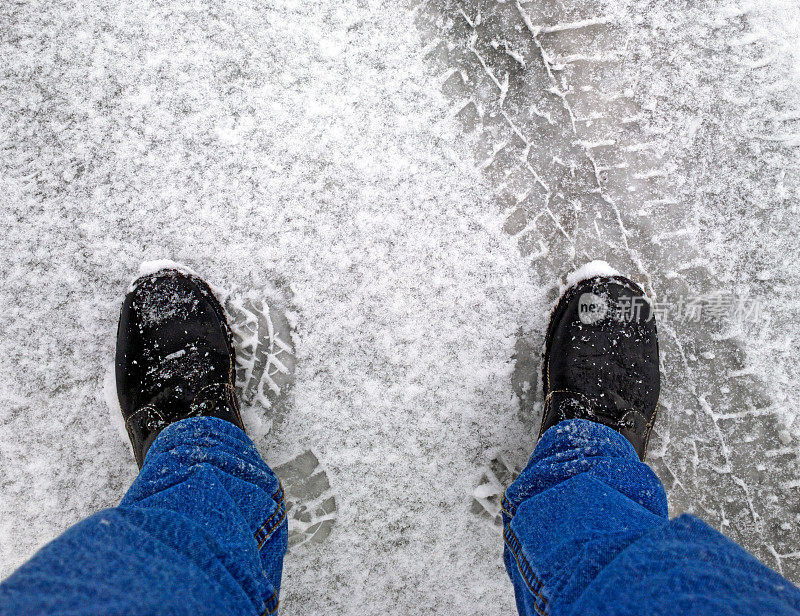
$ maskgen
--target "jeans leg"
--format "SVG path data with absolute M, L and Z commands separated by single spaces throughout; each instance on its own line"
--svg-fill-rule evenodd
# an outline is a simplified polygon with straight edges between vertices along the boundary
M 208 615 L 257 616 L 277 611 L 283 559 L 287 545 L 287 528 L 281 483 L 259 455 L 249 438 L 233 424 L 214 418 L 200 417 L 180 421 L 166 428 L 151 446 L 140 474 L 118 507 L 102 511 L 75 525 L 45 547 L 0 585 L 0 614 L 119 615 Z
M 753 613 L 800 614 L 800 591 L 729 540 L 693 516 L 684 515 L 669 522 L 664 488 L 652 470 L 639 460 L 632 446 L 619 433 L 599 424 L 581 419 L 562 422 L 544 434 L 525 470 L 507 490 L 503 502 L 505 550 L 504 561 L 515 590 L 520 615 L 658 615 L 691 614 L 695 616 Z

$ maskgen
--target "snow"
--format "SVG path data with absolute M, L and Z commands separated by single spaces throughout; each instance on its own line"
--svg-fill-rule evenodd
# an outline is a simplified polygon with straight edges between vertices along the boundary
M 582 281 L 588 279 L 601 276 L 608 277 L 617 276 L 621 274 L 605 261 L 601 260 L 594 260 L 580 266 L 580 267 L 569 273 L 566 277 L 565 283 L 562 289 L 562 292 L 568 288 L 573 286 Z
M 108 410 L 111 425 L 115 428 L 120 440 L 126 447 L 130 447 L 130 453 L 133 457 L 133 450 L 130 444 L 117 393 L 116 384 L 115 365 L 112 363 L 107 367 L 103 381 L 103 399 Z
M 201 276 L 199 274 L 184 264 L 167 259 L 157 259 L 154 260 L 142 262 L 139 266 L 136 278 L 153 274 L 163 269 L 172 269 L 176 270 L 197 276 Z
M 0 222 L 0 357 L 0 577 L 6 576 L 49 539 L 94 511 L 117 504 L 137 472 L 114 405 L 111 371 L 120 302 L 133 276 L 179 262 L 208 280 L 238 324 L 244 364 L 245 422 L 265 459 L 281 472 L 319 478 L 315 491 L 297 482 L 286 491 L 327 523 L 326 532 L 304 539 L 309 526 L 298 519 L 284 574 L 282 613 L 401 614 L 514 613 L 513 592 L 501 565 L 502 537 L 497 522 L 497 496 L 533 449 L 541 405 L 538 359 L 549 309 L 566 275 L 590 261 L 601 259 L 642 285 L 655 302 L 730 290 L 762 301 L 761 319 L 743 323 L 660 322 L 664 390 L 649 458 L 667 488 L 672 513 L 695 511 L 792 580 L 800 583 L 800 549 L 785 521 L 800 522 L 798 384 L 800 250 L 793 235 L 799 220 L 798 74 L 800 7 L 788 0 L 756 3 L 609 1 L 451 4 L 443 0 L 391 4 L 359 1 L 195 3 L 34 1 L 0 7 L 0 94 Z M 580 276 L 607 270 L 596 260 Z M 257 347 L 269 340 L 267 361 Z

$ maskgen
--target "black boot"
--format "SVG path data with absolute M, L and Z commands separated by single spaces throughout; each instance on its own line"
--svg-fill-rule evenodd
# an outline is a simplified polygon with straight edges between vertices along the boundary
M 223 419 L 243 428 L 235 391 L 235 358 L 231 334 L 223 309 L 206 283 L 194 276 L 172 269 L 164 269 L 137 279 L 123 302 L 118 330 L 116 354 L 116 378 L 117 392 L 125 423 L 140 469 L 151 443 L 165 427 L 181 419 L 197 416 L 211 416 Z
M 581 418 L 601 423 L 618 431 L 632 443 L 640 459 L 644 459 L 649 437 L 655 418 L 660 386 L 658 340 L 651 306 L 638 286 L 622 276 L 597 276 L 577 283 L 564 293 L 552 314 L 546 337 L 543 365 L 544 413 L 539 437 L 549 428 L 566 419 Z

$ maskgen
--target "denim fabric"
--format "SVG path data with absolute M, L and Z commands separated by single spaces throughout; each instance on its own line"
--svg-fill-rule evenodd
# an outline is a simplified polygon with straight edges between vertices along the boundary
M 240 615 L 255 616 L 276 612 L 287 533 L 281 485 L 241 429 L 215 418 L 195 418 L 176 423 L 165 430 L 153 444 L 141 472 L 119 507 L 100 512 L 66 531 L 0 585 L 0 615 Z M 527 468 L 507 491 L 503 502 L 506 546 L 504 557 L 522 615 L 648 615 L 800 614 L 800 591 L 698 519 L 688 515 L 669 521 L 664 490 L 654 473 L 638 459 L 631 445 L 615 431 L 589 421 L 575 420 L 559 423 L 543 436 Z
M 5 615 L 173 615 L 257 616 L 277 611 L 283 559 L 287 545 L 287 528 L 281 483 L 259 456 L 251 440 L 236 426 L 219 419 L 204 417 L 182 420 L 166 428 L 153 443 L 140 474 L 118 507 L 103 511 L 77 524 L 44 548 L 0 585 L 0 614 Z
M 630 442 L 610 428 L 584 420 L 568 420 L 546 431 L 525 469 L 505 493 L 503 507 L 506 568 L 514 586 L 520 615 L 629 616 L 640 614 L 650 616 L 685 614 L 695 616 L 758 614 L 800 615 L 800 590 L 694 516 L 684 515 L 669 521 L 664 488 L 650 468 L 639 460 Z

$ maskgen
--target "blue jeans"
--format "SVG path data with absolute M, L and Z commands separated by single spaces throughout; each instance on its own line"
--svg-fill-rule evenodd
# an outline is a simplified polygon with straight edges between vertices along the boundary
M 0 614 L 229 615 L 255 616 L 276 611 L 287 533 L 281 486 L 243 432 L 221 420 L 197 417 L 170 426 L 155 440 L 138 478 L 119 507 L 98 513 L 65 532 L 0 585 Z M 505 562 L 515 588 L 520 614 L 634 615 L 800 614 L 800 591 L 693 516 L 684 516 L 668 522 L 664 488 L 623 437 L 599 424 L 576 420 L 562 423 L 545 433 L 527 468 L 505 493 Z
M 224 420 L 202 417 L 177 422 L 166 428 L 151 446 L 140 474 L 118 507 L 102 511 L 77 524 L 45 547 L 0 586 L 0 615 L 26 615 L 197 615 L 256 616 L 277 611 L 283 559 L 287 546 L 287 526 L 281 485 L 244 432 Z
M 514 585 L 520 615 L 629 616 L 641 614 L 646 616 L 675 615 L 708 616 L 757 614 L 800 615 L 800 590 L 764 566 L 748 553 L 694 516 L 684 515 L 669 521 L 664 487 L 650 468 L 640 461 L 629 441 L 608 427 L 584 420 L 567 420 L 545 432 L 526 468 L 507 490 L 503 501 L 505 565 Z

